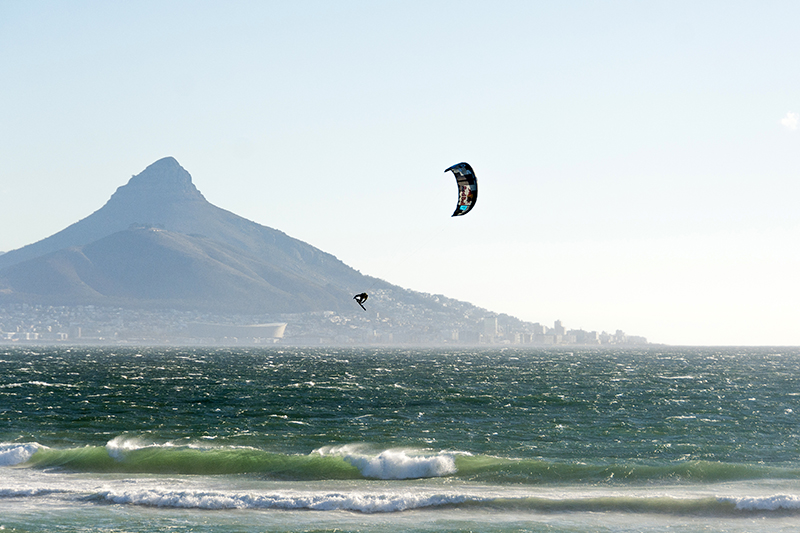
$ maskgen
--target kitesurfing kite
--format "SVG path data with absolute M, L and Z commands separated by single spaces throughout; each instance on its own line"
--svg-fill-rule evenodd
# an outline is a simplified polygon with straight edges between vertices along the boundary
M 363 309 L 366 311 L 366 309 L 363 304 L 368 298 L 368 296 L 366 292 L 355 295 L 353 298 L 361 307 Z
M 477 178 L 471 166 L 466 161 L 452 166 L 444 171 L 452 171 L 456 179 L 458 187 L 458 202 L 455 211 L 452 216 L 462 216 L 468 213 L 474 206 L 477 200 L 478 191 L 477 184 Z

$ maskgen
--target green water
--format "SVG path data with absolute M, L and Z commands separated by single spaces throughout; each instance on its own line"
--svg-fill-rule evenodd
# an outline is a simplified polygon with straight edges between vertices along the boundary
M 540 457 L 556 460 L 700 460 L 746 463 L 795 461 L 800 455 L 797 417 L 800 412 L 800 382 L 797 351 L 676 350 L 566 352 L 499 350 L 463 351 L 284 350 L 80 349 L 30 350 L 14 348 L 0 355 L 0 441 L 11 442 L 30 437 L 48 447 L 103 445 L 122 433 L 148 437 L 158 442 L 203 439 L 287 453 L 305 453 L 323 446 L 367 441 L 381 446 L 423 446 L 505 457 Z
M 78 347 L 36 348 L 0 347 L 0 526 L 37 530 L 55 521 L 70 523 L 78 530 L 112 531 L 115 520 L 143 523 L 137 531 L 158 531 L 179 514 L 188 520 L 185 530 L 212 531 L 258 530 L 262 518 L 278 531 L 306 521 L 305 530 L 328 530 L 345 517 L 351 531 L 392 529 L 391 515 L 408 522 L 408 529 L 428 530 L 430 520 L 442 520 L 456 529 L 555 531 L 635 531 L 683 524 L 688 530 L 739 531 L 747 519 L 768 519 L 766 530 L 782 531 L 800 509 L 799 349 L 678 348 L 558 350 L 301 349 L 289 348 L 242 349 Z M 49 521 L 39 513 L 43 504 L 57 502 L 64 514 Z M 715 529 L 714 515 L 733 520 L 725 529 Z M 204 530 L 202 510 L 216 510 Z M 102 514 L 78 527 L 74 519 Z

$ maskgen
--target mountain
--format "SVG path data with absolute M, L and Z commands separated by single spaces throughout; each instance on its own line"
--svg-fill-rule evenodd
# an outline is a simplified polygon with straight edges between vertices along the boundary
M 245 219 L 208 202 L 193 184 L 189 173 L 171 156 L 152 164 L 116 191 L 102 208 L 50 237 L 0 256 L 0 301 L 36 303 L 52 305 L 98 305 L 149 306 L 205 309 L 223 312 L 302 312 L 320 310 L 336 310 L 352 305 L 351 296 L 374 282 L 331 255 L 281 232 Z
M 138 175 L 132 177 L 126 185 L 119 187 L 104 206 L 84 219 L 43 240 L 0 256 L 0 269 L 13 264 L 72 246 L 81 246 L 133 226 L 151 226 L 179 233 L 201 235 L 242 249 L 279 267 L 307 275 L 323 275 L 324 279 L 337 282 L 356 282 L 360 275 L 333 256 L 277 230 L 255 223 L 209 203 L 193 184 L 189 173 L 172 157 L 166 157 L 150 165 Z

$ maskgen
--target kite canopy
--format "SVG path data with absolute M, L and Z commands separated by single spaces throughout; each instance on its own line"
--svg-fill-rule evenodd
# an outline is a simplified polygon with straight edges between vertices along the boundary
M 471 166 L 466 161 L 452 166 L 444 171 L 452 171 L 456 179 L 458 187 L 458 202 L 455 211 L 452 216 L 461 216 L 467 214 L 474 206 L 477 200 L 478 189 L 477 188 L 477 179 Z

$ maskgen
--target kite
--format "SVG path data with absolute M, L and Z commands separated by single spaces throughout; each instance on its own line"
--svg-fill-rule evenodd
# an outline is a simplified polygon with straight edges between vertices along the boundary
M 474 206 L 477 200 L 478 191 L 477 186 L 477 178 L 471 166 L 466 161 L 452 166 L 444 171 L 452 171 L 456 179 L 458 187 L 458 202 L 455 211 L 452 216 L 462 216 L 468 213 Z

